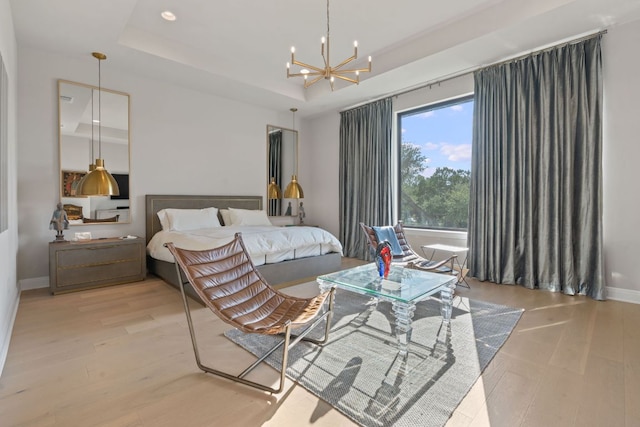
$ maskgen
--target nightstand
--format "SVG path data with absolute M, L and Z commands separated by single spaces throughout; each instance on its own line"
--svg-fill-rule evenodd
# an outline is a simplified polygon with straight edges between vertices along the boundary
M 144 280 L 146 275 L 146 248 L 144 239 L 140 238 L 129 239 L 113 238 L 79 241 L 55 242 L 49 243 L 49 265 L 50 291 L 54 294 L 106 286 Z

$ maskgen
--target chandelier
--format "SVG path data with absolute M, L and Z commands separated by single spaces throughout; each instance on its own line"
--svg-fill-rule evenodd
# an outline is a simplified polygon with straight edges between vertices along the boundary
M 306 88 L 323 79 L 329 80 L 332 92 L 334 89 L 334 83 L 335 79 L 343 80 L 352 83 L 359 84 L 359 76 L 360 72 L 371 72 L 371 55 L 368 59 L 368 67 L 359 69 L 343 69 L 344 66 L 357 59 L 358 47 L 357 41 L 354 42 L 354 54 L 334 67 L 330 66 L 330 35 L 329 12 L 329 0 L 327 0 L 327 36 L 321 38 L 321 52 L 324 62 L 324 67 L 316 67 L 299 61 L 295 59 L 295 47 L 291 47 L 291 63 L 287 63 L 287 77 L 304 77 L 304 87 Z M 302 67 L 299 72 L 291 73 L 291 65 L 295 65 Z M 325 52 L 325 43 L 326 45 L 326 55 Z

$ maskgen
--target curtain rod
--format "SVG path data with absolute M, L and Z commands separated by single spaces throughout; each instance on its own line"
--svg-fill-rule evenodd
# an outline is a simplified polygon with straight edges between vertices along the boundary
M 505 59 L 492 63 L 472 67 L 449 74 L 430 81 L 426 83 L 422 83 L 418 86 L 401 91 L 384 95 L 377 98 L 353 105 L 340 111 L 343 112 L 374 102 L 390 97 L 395 97 L 416 91 L 446 82 L 481 69 L 489 67 L 513 62 L 548 51 L 552 50 L 561 46 L 578 43 L 607 33 L 607 29 L 565 41 L 543 48 L 513 57 Z

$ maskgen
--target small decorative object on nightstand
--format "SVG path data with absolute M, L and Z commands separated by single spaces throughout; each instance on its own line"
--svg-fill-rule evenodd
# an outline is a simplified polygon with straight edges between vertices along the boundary
M 63 231 L 69 227 L 69 222 L 67 214 L 63 207 L 63 203 L 57 203 L 57 209 L 53 213 L 52 217 L 49 224 L 49 229 L 56 229 L 56 238 L 53 242 L 65 242 Z
M 300 225 L 304 224 L 304 219 L 306 216 L 305 211 L 303 206 L 303 202 L 300 202 L 299 207 L 298 215 L 299 219 L 299 223 Z
M 144 280 L 146 275 L 146 248 L 144 239 L 133 236 L 128 236 L 124 238 L 106 238 L 77 241 L 51 242 L 49 246 L 49 265 L 50 291 L 54 294 Z

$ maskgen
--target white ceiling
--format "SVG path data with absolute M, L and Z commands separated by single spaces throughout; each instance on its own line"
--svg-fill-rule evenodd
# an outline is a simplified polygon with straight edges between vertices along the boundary
M 326 34 L 326 0 L 10 0 L 18 44 L 94 61 L 91 51 L 106 52 L 111 67 L 224 97 L 284 111 L 295 106 L 303 117 L 354 105 L 549 45 L 640 18 L 640 0 L 332 0 L 330 5 L 331 65 L 335 65 L 352 54 L 354 39 L 359 42 L 359 66 L 365 66 L 365 57 L 373 55 L 373 72 L 361 74 L 361 85 L 337 85 L 332 93 L 327 82 L 322 81 L 305 90 L 300 78 L 287 79 L 285 65 L 290 59 L 290 47 L 295 46 L 297 59 L 317 66 L 321 65 L 320 37 Z M 164 21 L 159 14 L 164 10 L 171 10 L 178 16 L 175 22 Z

